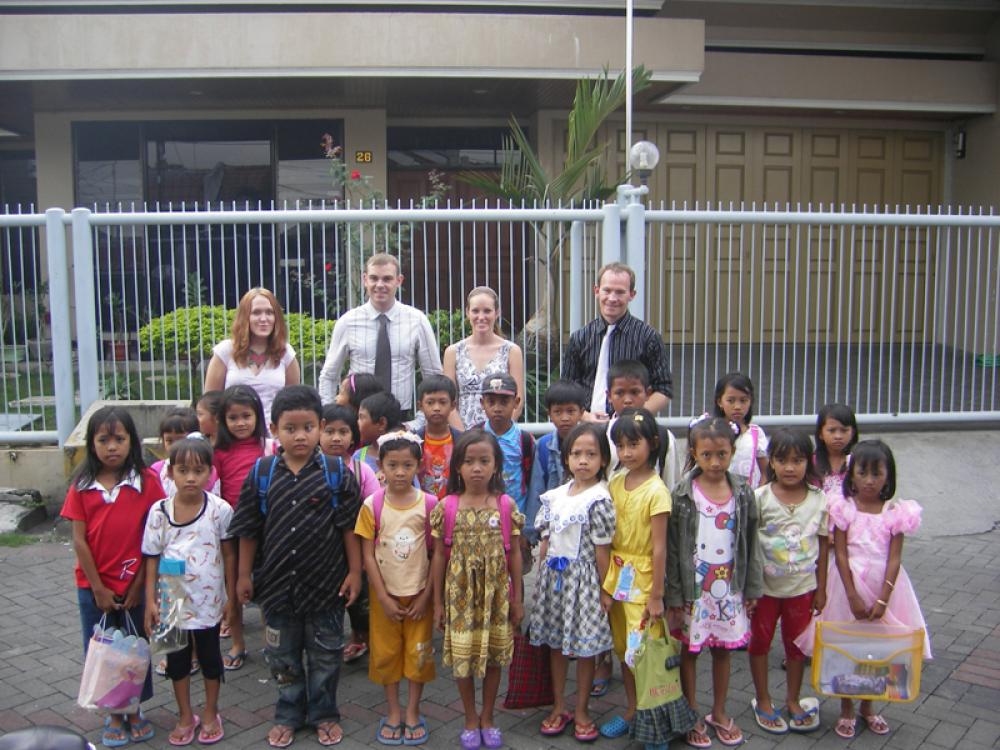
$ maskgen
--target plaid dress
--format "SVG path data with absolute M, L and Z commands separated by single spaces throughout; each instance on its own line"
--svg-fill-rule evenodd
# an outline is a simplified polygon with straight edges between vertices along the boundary
M 542 495 L 542 503 L 535 525 L 549 541 L 547 557 L 539 569 L 529 627 L 530 638 L 532 645 L 547 645 L 569 656 L 590 657 L 612 649 L 612 640 L 608 619 L 600 605 L 601 582 L 597 571 L 595 545 L 610 545 L 615 530 L 615 510 L 604 481 L 575 496 L 569 496 L 572 481 Z

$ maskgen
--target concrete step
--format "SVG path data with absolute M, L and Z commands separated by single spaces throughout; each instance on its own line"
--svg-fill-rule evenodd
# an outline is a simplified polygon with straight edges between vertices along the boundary
M 7 533 L 27 530 L 46 520 L 47 515 L 40 491 L 32 489 L 9 488 L 0 487 L 0 533 Z

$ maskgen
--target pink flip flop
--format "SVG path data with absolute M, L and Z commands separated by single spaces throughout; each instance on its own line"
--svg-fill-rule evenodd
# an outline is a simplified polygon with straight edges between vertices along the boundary
M 222 719 L 221 715 L 216 715 L 216 723 L 218 727 L 218 734 L 213 735 L 209 735 L 207 731 L 207 725 L 202 725 L 197 738 L 198 742 L 203 745 L 209 745 L 217 743 L 223 739 L 225 735 Z

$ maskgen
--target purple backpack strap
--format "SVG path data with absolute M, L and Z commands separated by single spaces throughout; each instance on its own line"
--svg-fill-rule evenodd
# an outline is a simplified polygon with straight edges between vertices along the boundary
M 498 499 L 498 508 L 500 515 L 500 523 L 505 553 L 509 557 L 511 547 L 512 529 L 512 505 L 515 501 L 506 494 L 501 494 Z
M 441 502 L 445 503 L 444 508 L 444 518 L 442 538 L 448 555 L 450 557 L 454 529 L 459 503 L 459 499 L 457 495 L 447 495 Z
M 374 528 L 375 532 L 374 543 L 377 544 L 379 540 L 380 524 L 384 502 L 385 492 L 384 488 L 380 488 L 372 497 L 373 501 L 372 506 L 374 521 Z
M 432 534 L 431 524 L 430 520 L 431 514 L 438 501 L 436 497 L 430 493 L 424 492 L 425 510 L 425 540 L 428 556 L 432 556 L 434 551 L 434 542 Z

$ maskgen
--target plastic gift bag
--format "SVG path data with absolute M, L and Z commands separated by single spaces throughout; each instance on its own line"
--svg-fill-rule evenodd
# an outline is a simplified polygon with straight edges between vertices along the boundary
M 817 624 L 812 670 L 813 687 L 817 692 L 828 696 L 866 700 L 909 702 L 915 700 L 919 693 L 924 637 L 924 630 L 871 622 L 821 622 Z
M 106 627 L 106 615 L 96 627 L 87 651 L 77 703 L 83 708 L 114 714 L 137 712 L 143 687 L 150 664 L 150 652 L 149 643 L 139 635 L 129 615 L 125 612 L 126 630 Z
M 181 614 L 186 595 L 183 586 L 183 578 L 185 571 L 185 561 L 160 557 L 156 586 L 159 614 L 159 623 L 150 638 L 151 655 L 156 658 L 181 650 L 188 645 L 188 631 L 181 628 L 182 619 Z
M 507 709 L 539 707 L 553 704 L 554 698 L 551 673 L 550 650 L 549 646 L 532 646 L 528 634 L 514 633 L 513 655 L 508 674 L 508 688 L 503 705 Z
M 636 686 L 637 709 L 630 731 L 630 736 L 637 741 L 649 744 L 662 744 L 686 733 L 695 726 L 698 718 L 683 695 L 680 682 L 680 643 L 669 634 L 666 623 L 662 621 L 662 635 L 653 635 L 648 626 L 642 629 L 641 641 L 634 657 L 634 674 Z

